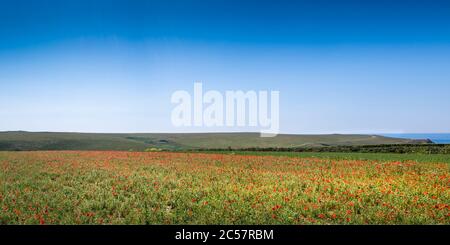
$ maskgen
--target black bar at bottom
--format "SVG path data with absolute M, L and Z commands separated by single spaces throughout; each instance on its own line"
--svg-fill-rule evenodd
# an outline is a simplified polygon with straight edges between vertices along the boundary
M 168 226 L 156 225 L 142 226 L 138 225 L 120 226 L 91 226 L 87 225 L 75 226 L 67 226 L 51 225 L 47 226 L 17 225 L 5 225 L 0 227 L 0 235 L 2 240 L 33 242 L 64 242 L 68 241 L 80 243 L 89 242 L 112 242 L 127 243 L 135 241 L 186 242 L 204 243 L 219 242 L 239 242 L 272 243 L 280 241 L 313 242 L 354 242 L 360 244 L 368 242 L 412 242 L 428 242 L 448 238 L 450 226 L 442 225 L 415 226 L 411 225 L 405 226 L 401 225 L 391 226 L 374 226 L 370 225 L 366 226 L 343 225 L 339 226 L 321 226 L 317 225 L 299 226 L 252 226 L 240 225 L 236 226 L 206 225 L 174 225 Z

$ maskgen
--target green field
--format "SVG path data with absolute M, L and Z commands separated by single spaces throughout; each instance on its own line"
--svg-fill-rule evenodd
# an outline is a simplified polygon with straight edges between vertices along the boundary
M 258 134 L 101 134 L 2 132 L 0 139 L 0 224 L 450 224 L 450 154 L 430 154 L 418 153 L 448 152 L 448 145 L 422 144 L 426 142 L 367 135 L 280 135 L 274 138 L 260 138 Z M 300 151 L 363 151 L 359 152 L 295 152 Z M 379 151 L 412 152 L 417 153 L 373 153 Z M 144 152 L 155 148 L 155 152 Z M 253 147 L 259 151 L 250 151 Z
M 406 156 L 401 163 L 397 157 L 387 160 L 380 160 L 379 156 L 387 159 L 393 155 L 374 155 L 378 160 L 347 160 L 357 155 L 347 154 L 341 156 L 325 154 L 310 155 L 306 154 L 284 156 L 257 153 L 227 154 L 167 152 L 69 151 L 23 151 L 19 152 L 0 152 L 0 224 L 450 224 L 450 167 L 448 163 L 406 161 Z M 337 161 L 334 157 L 343 158 Z
M 134 134 L 112 134 L 90 133 L 59 133 L 43 132 L 39 133 L 18 131 L 16 132 L 0 132 L 0 150 L 16 151 L 19 150 L 25 151 L 30 150 L 109 150 L 132 151 L 143 151 L 149 148 L 157 148 L 167 150 L 176 150 L 199 149 L 213 148 L 217 149 L 234 148 L 232 149 L 255 147 L 261 148 L 278 147 L 285 147 L 289 148 L 298 147 L 314 147 L 347 146 L 379 145 L 386 144 L 411 144 L 424 143 L 428 141 L 391 138 L 374 135 L 341 135 L 337 134 L 327 135 L 281 135 L 271 138 L 264 138 L 260 137 L 259 133 L 199 133 L 177 134 L 148 133 Z
M 404 154 L 394 153 L 352 153 L 330 152 L 272 152 L 250 151 L 229 151 L 231 152 L 223 151 L 208 151 L 204 153 L 213 153 L 247 155 L 275 156 L 283 156 L 303 158 L 316 158 L 334 160 L 362 160 L 385 161 L 411 161 L 424 163 L 428 162 L 441 163 L 450 163 L 450 154 L 422 154 L 408 153 Z

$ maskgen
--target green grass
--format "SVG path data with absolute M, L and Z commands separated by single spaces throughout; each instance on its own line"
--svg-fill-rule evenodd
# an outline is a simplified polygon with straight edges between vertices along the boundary
M 212 151 L 208 153 L 232 154 L 245 155 L 275 156 L 285 156 L 303 158 L 315 158 L 335 160 L 362 160 L 385 161 L 408 161 L 423 162 L 446 163 L 450 163 L 450 154 L 426 154 L 408 153 L 404 154 L 394 153 L 351 153 L 329 152 L 270 152 L 248 151 L 234 151 L 230 152 L 224 151 L 218 151 L 216 152 Z
M 0 224 L 450 224 L 449 202 L 450 198 L 449 186 L 450 176 L 448 163 L 424 163 L 385 161 L 335 160 L 279 156 L 208 154 L 203 153 L 75 151 L 34 151 L 30 152 L 0 152 Z
M 200 133 L 178 134 L 151 133 L 129 134 L 74 133 L 31 132 L 0 132 L 0 150 L 7 151 L 11 151 L 20 150 L 24 151 L 35 150 L 97 150 L 144 151 L 148 148 L 157 148 L 169 150 L 179 150 L 213 148 L 243 148 L 256 147 L 260 148 L 281 147 L 311 147 L 334 146 L 349 146 L 391 144 L 403 144 L 416 143 L 418 142 L 406 139 L 400 139 L 371 135 L 340 135 L 336 134 L 328 135 L 281 135 L 271 138 L 262 138 L 259 133 Z

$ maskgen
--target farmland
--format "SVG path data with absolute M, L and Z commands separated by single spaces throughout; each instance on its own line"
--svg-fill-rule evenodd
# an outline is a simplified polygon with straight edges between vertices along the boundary
M 412 153 L 362 153 L 358 152 L 354 153 L 342 152 L 277 152 L 255 151 L 242 151 L 239 150 L 235 151 L 199 151 L 203 152 L 215 154 L 219 153 L 224 154 L 253 155 L 268 156 L 283 156 L 305 158 L 316 158 L 332 160 L 359 160 L 366 161 L 364 160 L 377 161 L 411 161 L 421 163 L 446 163 L 450 164 L 450 154 L 434 154 Z
M 326 135 L 295 135 L 281 134 L 274 137 L 260 137 L 260 133 L 145 133 L 125 134 L 81 133 L 47 132 L 35 132 L 16 131 L 12 132 L 0 132 L 0 151 L 7 151 L 59 150 L 100 150 L 123 151 L 144 151 L 149 148 L 157 148 L 170 151 L 177 150 L 207 149 L 211 148 L 220 149 L 225 149 L 229 148 L 238 149 L 251 147 L 264 148 L 272 147 L 275 148 L 281 147 L 292 148 L 297 147 L 318 148 L 326 146 L 363 146 L 393 144 L 428 144 L 429 140 L 417 140 L 386 137 L 375 135 L 332 134 Z
M 388 156 L 367 158 L 324 156 L 319 153 L 307 153 L 312 155 L 288 155 L 264 153 L 243 153 L 229 154 L 207 153 L 94 151 L 36 151 L 32 152 L 0 152 L 0 223 L 5 224 L 450 224 L 450 170 L 447 162 L 404 159 L 392 159 Z

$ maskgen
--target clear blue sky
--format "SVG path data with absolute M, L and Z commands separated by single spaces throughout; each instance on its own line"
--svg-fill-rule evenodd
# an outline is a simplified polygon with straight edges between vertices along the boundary
M 268 89 L 279 90 L 281 111 L 280 130 L 284 133 L 385 133 L 450 132 L 450 1 L 290 1 L 95 1 L 1 0 L 0 5 L 0 130 L 104 132 L 158 132 L 248 130 L 252 129 L 212 129 L 206 128 L 176 129 L 171 126 L 170 115 L 173 105 L 169 102 L 172 92 L 179 89 L 191 90 L 195 81 L 204 82 L 204 89 L 229 90 L 253 90 Z

